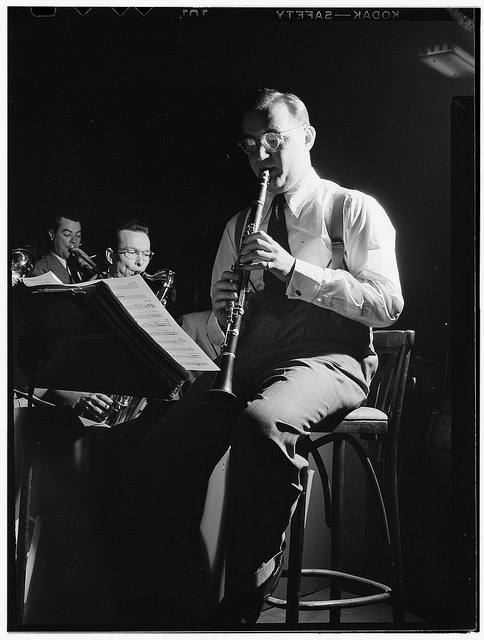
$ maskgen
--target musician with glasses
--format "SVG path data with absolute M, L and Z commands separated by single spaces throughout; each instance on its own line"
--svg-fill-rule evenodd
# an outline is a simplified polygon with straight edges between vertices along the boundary
M 117 224 L 108 241 L 109 245 L 106 249 L 105 254 L 108 268 L 99 274 L 97 278 L 119 278 L 132 276 L 145 271 L 154 254 L 151 249 L 148 225 L 138 220 L 130 219 Z M 77 391 L 36 389 L 35 394 L 43 400 L 58 405 L 72 405 L 78 415 L 100 423 L 104 420 L 113 403 L 112 398 L 105 394 L 97 392 L 81 392 Z
M 266 596 L 275 587 L 281 569 L 285 532 L 301 491 L 299 472 L 309 463 L 296 452 L 297 441 L 310 435 L 311 427 L 325 418 L 329 428 L 365 400 L 378 361 L 372 346 L 372 327 L 388 327 L 399 318 L 403 303 L 395 252 L 395 231 L 385 211 L 374 198 L 359 191 L 347 189 L 343 208 L 344 268 L 333 268 L 329 220 L 338 187 L 332 180 L 320 178 L 312 166 L 310 153 L 317 137 L 304 103 L 295 95 L 264 88 L 250 104 L 243 121 L 244 138 L 240 144 L 256 177 L 268 169 L 269 179 L 260 228 L 244 237 L 241 248 L 237 239 L 238 215 L 228 220 L 214 263 L 212 281 L 212 321 L 206 324 L 212 343 L 222 345 L 227 323 L 227 307 L 237 299 L 240 274 L 231 267 L 239 262 L 250 273 L 251 309 L 233 358 L 232 401 L 221 401 L 210 393 L 215 375 L 203 374 L 132 452 L 124 470 L 125 496 L 116 530 L 126 535 L 119 557 L 124 558 L 117 583 L 120 587 L 120 622 L 143 629 L 247 629 L 257 621 Z M 227 545 L 225 595 L 206 620 L 189 623 L 186 602 L 190 601 L 190 611 L 207 606 L 197 572 L 194 541 L 203 508 L 208 477 L 230 445 L 231 449 L 230 469 L 234 479 Z
M 145 271 L 154 254 L 151 250 L 151 246 L 149 234 L 149 227 L 145 223 L 135 219 L 130 219 L 118 223 L 108 240 L 109 244 L 105 252 L 108 269 L 99 277 L 106 278 L 121 278 L 135 275 Z M 84 393 L 79 395 L 75 408 L 78 414 L 101 423 L 113 402 L 112 398 L 102 393 Z
M 106 277 L 127 277 L 141 273 L 145 271 L 154 254 L 151 250 L 148 225 L 133 219 L 122 222 L 115 230 L 109 242 L 109 246 L 106 250 L 106 259 L 109 266 L 107 270 Z

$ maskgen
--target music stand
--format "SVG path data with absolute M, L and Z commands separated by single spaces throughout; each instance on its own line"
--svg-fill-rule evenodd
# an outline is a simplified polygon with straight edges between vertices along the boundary
M 115 301 L 104 286 L 74 289 L 70 288 L 30 289 L 17 286 L 10 297 L 10 317 L 14 317 L 13 330 L 9 338 L 10 362 L 13 366 L 13 378 L 15 386 L 28 386 L 27 437 L 22 444 L 22 462 L 20 474 L 20 494 L 16 565 L 16 619 L 21 625 L 24 617 L 24 596 L 26 572 L 28 531 L 32 485 L 32 454 L 30 442 L 35 426 L 33 395 L 34 387 L 79 391 L 93 389 L 108 394 L 120 394 L 161 399 L 171 399 L 188 379 L 188 372 L 172 358 L 142 329 L 129 320 L 126 314 L 120 313 Z M 80 429 L 84 428 L 79 419 L 72 414 Z

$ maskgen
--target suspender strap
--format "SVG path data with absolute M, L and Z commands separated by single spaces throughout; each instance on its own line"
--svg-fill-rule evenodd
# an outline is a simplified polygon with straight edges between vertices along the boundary
M 339 188 L 336 192 L 334 198 L 331 215 L 331 224 L 330 229 L 332 252 L 332 258 L 331 269 L 339 269 L 343 268 L 344 256 L 343 220 L 343 211 L 346 192 L 345 188 Z

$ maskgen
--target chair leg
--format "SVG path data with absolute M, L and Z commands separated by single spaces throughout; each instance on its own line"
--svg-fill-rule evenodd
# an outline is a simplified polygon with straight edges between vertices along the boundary
M 333 571 L 342 571 L 342 533 L 343 515 L 344 497 L 343 493 L 344 479 L 344 464 L 345 440 L 336 437 L 333 443 L 332 495 L 333 493 L 332 506 L 331 556 L 331 566 Z M 330 596 L 332 600 L 341 598 L 341 580 L 337 578 L 331 581 Z M 330 609 L 330 621 L 331 625 L 340 625 L 340 620 L 341 612 L 339 608 Z
M 391 546 L 392 603 L 393 609 L 393 622 L 400 625 L 405 623 L 405 613 L 403 569 L 400 528 L 398 490 L 397 465 L 396 454 L 392 451 L 388 456 L 385 470 L 386 476 L 386 485 L 388 489 L 388 503 L 387 507 Z
M 299 620 L 299 606 L 301 590 L 301 579 L 304 544 L 304 530 L 306 506 L 306 497 L 308 481 L 308 468 L 303 468 L 300 474 L 300 480 L 302 487 L 302 492 L 299 497 L 297 505 L 291 521 L 291 535 L 288 564 L 288 571 L 286 617 L 286 625 L 291 628 L 297 628 Z

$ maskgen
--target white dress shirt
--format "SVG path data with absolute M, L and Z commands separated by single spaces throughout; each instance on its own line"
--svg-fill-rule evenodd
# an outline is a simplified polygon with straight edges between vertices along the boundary
M 294 269 L 287 287 L 288 298 L 301 300 L 336 312 L 341 315 L 371 327 L 388 327 L 397 320 L 403 308 L 403 301 L 395 253 L 395 231 L 386 213 L 374 198 L 356 190 L 348 190 L 344 203 L 344 257 L 346 269 L 335 270 L 330 267 L 332 257 L 329 227 L 332 204 L 338 185 L 332 181 L 321 179 L 313 168 L 301 181 L 284 194 L 286 198 L 285 213 L 291 255 L 296 259 Z M 235 244 L 235 234 L 237 215 L 229 220 L 223 233 L 212 272 L 212 287 L 220 278 L 223 271 L 230 270 L 237 260 L 239 249 Z M 274 195 L 268 192 L 263 211 L 260 228 L 266 232 Z M 263 289 L 263 270 L 251 271 L 251 282 L 256 290 Z

